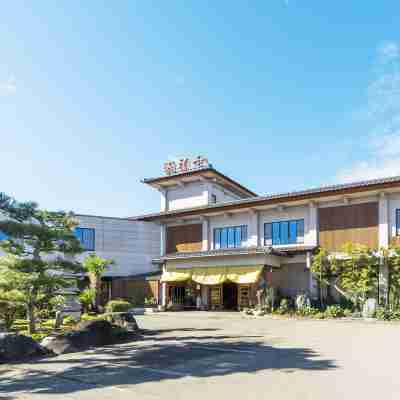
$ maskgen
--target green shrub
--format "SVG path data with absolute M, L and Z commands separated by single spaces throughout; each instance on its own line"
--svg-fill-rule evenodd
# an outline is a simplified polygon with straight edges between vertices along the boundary
M 344 311 L 340 305 L 331 305 L 327 307 L 325 311 L 325 316 L 328 318 L 340 318 L 345 316 Z
M 308 317 L 312 317 L 316 315 L 316 314 L 320 312 L 320 310 L 311 306 L 305 306 L 296 310 L 296 315 L 301 316 Z
M 324 319 L 326 318 L 326 314 L 324 312 L 318 311 L 318 312 L 314 314 L 314 318 L 317 319 Z
M 86 314 L 82 314 L 81 319 L 81 320 L 85 321 L 102 320 L 106 319 L 106 317 L 105 316 L 101 314 L 93 315 Z
M 131 303 L 125 300 L 120 299 L 118 300 L 112 300 L 107 303 L 106 307 L 106 311 L 107 313 L 118 312 L 125 312 L 132 308 L 133 306 Z
M 278 311 L 279 314 L 283 315 L 288 313 L 290 308 L 289 305 L 289 300 L 285 298 L 283 298 L 282 300 L 281 298 L 280 305 Z
M 84 290 L 79 294 L 79 299 L 82 305 L 84 312 L 88 312 L 92 307 L 95 302 L 96 294 L 96 290 L 92 288 L 88 288 Z
M 384 320 L 388 321 L 395 320 L 400 320 L 400 310 L 391 310 L 386 308 L 380 307 L 376 309 L 376 312 L 375 317 L 380 320 Z

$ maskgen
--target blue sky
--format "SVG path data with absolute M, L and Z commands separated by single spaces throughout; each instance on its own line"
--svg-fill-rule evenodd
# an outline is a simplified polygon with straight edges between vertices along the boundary
M 227 1 L 171 1 L 95 2 L 38 2 L 34 7 L 28 3 L 15 1 L 3 4 L 0 19 L 0 128 L 1 190 L 22 200 L 33 199 L 46 208 L 113 216 L 127 216 L 159 210 L 159 193 L 140 183 L 141 178 L 162 175 L 162 163 L 169 157 L 201 154 L 207 156 L 214 166 L 258 193 L 263 194 L 400 173 L 400 35 L 399 27 L 400 3 L 394 2 L 275 0 L 234 3 Z

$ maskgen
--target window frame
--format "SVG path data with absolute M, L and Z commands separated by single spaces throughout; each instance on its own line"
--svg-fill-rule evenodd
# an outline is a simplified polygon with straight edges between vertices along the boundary
M 400 236 L 400 208 L 397 208 L 395 212 L 396 213 L 395 216 L 396 232 L 396 236 Z
M 303 217 L 298 219 L 284 220 L 278 221 L 264 222 L 264 246 L 280 246 L 300 244 L 304 244 L 304 228 L 305 222 Z M 287 243 L 283 239 L 282 233 L 286 231 L 282 227 L 287 224 Z M 295 223 L 295 229 L 296 235 L 294 239 L 292 234 L 291 236 L 293 225 Z M 267 238 L 267 229 L 270 234 Z M 303 235 L 299 235 L 300 232 Z
M 75 235 L 79 241 L 81 246 L 84 250 L 85 251 L 95 251 L 96 243 L 96 232 L 95 228 L 88 228 L 76 227 L 75 230 Z M 87 231 L 92 231 L 93 233 L 93 242 L 91 247 L 89 248 L 85 247 L 84 244 L 83 237 L 84 239 L 84 232 L 89 232 Z M 79 237 L 78 234 L 78 229 L 81 233 L 81 235 Z
M 234 226 L 219 227 L 213 229 L 213 245 L 215 250 L 222 249 L 228 249 L 245 247 L 245 243 L 247 240 L 247 225 L 236 225 Z M 238 240 L 240 236 L 240 241 Z

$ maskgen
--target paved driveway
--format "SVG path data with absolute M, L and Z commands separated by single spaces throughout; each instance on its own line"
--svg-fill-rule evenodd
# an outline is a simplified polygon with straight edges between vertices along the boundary
M 275 320 L 267 318 L 249 319 L 236 314 L 190 312 L 138 317 L 140 325 L 146 330 L 138 341 L 39 361 L 31 364 L 22 364 L 15 366 L 0 366 L 0 399 L 123 399 L 207 400 L 262 399 L 374 399 L 391 400 L 400 398 L 399 360 L 400 325 L 394 324 L 360 322 Z

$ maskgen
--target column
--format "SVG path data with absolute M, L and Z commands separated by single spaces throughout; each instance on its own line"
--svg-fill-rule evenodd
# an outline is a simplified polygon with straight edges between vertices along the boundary
M 379 238 L 378 240 L 380 248 L 388 248 L 390 240 L 389 235 L 389 213 L 388 198 L 385 193 L 381 193 L 379 199 L 379 213 L 378 211 L 379 219 L 378 224 Z M 388 268 L 385 262 L 383 257 L 381 257 L 379 271 L 379 300 L 380 304 L 387 304 L 388 286 L 389 273 Z
M 168 306 L 167 305 L 167 283 L 165 282 L 164 281 L 161 285 L 161 305 L 164 307 Z
M 158 189 L 161 194 L 161 204 L 160 206 L 161 212 L 165 212 L 169 210 L 168 197 L 168 190 L 164 188 L 160 188 Z
M 202 224 L 202 251 L 206 251 L 210 250 L 209 237 L 209 220 L 207 217 L 203 217 L 201 218 Z
M 259 212 L 255 210 L 250 210 L 249 214 L 250 216 L 250 220 L 248 232 L 248 247 L 256 247 L 260 246 L 259 231 Z
M 318 246 L 318 208 L 315 202 L 310 202 L 309 205 L 308 231 L 308 239 L 307 244 L 314 246 Z
M 386 193 L 381 193 L 379 200 L 379 214 L 378 212 L 379 218 L 379 247 L 387 248 L 389 245 L 389 226 L 388 199 Z
M 160 226 L 160 255 L 163 256 L 166 254 L 166 239 L 167 241 L 166 234 L 166 225 L 165 223 L 161 223 Z
M 306 266 L 309 272 L 309 281 L 308 286 L 309 294 L 312 299 L 317 299 L 318 297 L 318 289 L 314 275 L 311 271 L 312 259 L 312 253 L 307 251 L 306 256 Z

